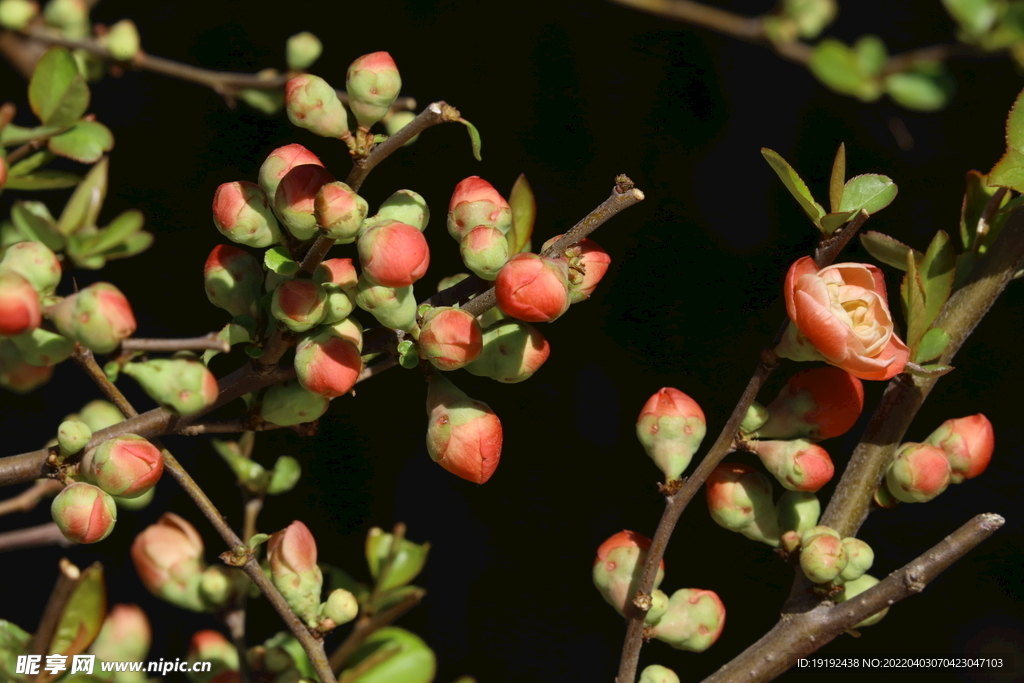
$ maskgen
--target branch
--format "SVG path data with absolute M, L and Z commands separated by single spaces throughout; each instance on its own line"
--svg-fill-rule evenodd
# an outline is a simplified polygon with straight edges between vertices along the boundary
M 121 350 L 125 352 L 174 352 L 184 350 L 204 350 L 211 349 L 225 353 L 229 353 L 231 349 L 230 344 L 225 340 L 217 337 L 217 333 L 210 333 L 200 337 L 177 339 L 164 339 L 130 338 L 123 340 L 121 344 Z
M 704 683 L 758 683 L 776 678 L 794 665 L 798 659 L 812 653 L 864 619 L 905 598 L 920 592 L 941 573 L 1001 527 L 1005 521 L 1001 516 L 993 514 L 979 514 L 935 546 L 854 599 L 835 605 L 825 602 L 808 612 L 787 615 L 768 633 L 704 681 Z
M 41 617 L 39 625 L 28 647 L 28 651 L 34 654 L 45 655 L 56 632 L 69 600 L 79 584 L 82 574 L 78 567 L 65 558 L 61 558 L 58 565 L 59 569 L 57 580 L 52 590 Z
M 15 512 L 26 512 L 35 508 L 43 498 L 57 493 L 65 487 L 58 481 L 50 479 L 45 479 L 38 481 L 31 487 L 14 497 L 0 502 L 0 516 Z
M 408 594 L 399 602 L 385 610 L 367 619 L 360 619 L 349 635 L 330 656 L 329 661 L 332 671 L 339 671 L 360 645 L 374 632 L 392 623 L 419 603 L 427 592 L 421 588 Z
M 38 526 L 0 533 L 0 552 L 4 552 L 42 546 L 57 545 L 64 547 L 75 545 L 65 538 L 55 523 L 49 522 Z

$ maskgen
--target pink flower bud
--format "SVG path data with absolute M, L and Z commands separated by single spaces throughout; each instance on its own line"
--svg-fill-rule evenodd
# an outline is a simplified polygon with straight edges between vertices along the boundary
M 706 433 L 705 414 L 694 400 L 680 390 L 666 386 L 650 397 L 641 410 L 636 427 L 637 437 L 649 455 L 663 472 L 667 481 L 678 479 L 688 466 L 694 454 L 699 447 Z
M 724 605 L 718 595 L 714 591 L 698 589 L 679 589 L 671 596 L 665 613 L 650 630 L 650 635 L 667 643 L 675 649 L 698 652 L 704 651 L 717 641 L 724 627 L 726 613 Z
M 201 674 L 203 679 L 193 679 L 195 683 L 236 683 L 240 682 L 238 651 L 221 633 L 213 630 L 203 630 L 195 633 L 192 638 L 187 654 L 188 661 L 192 664 L 203 662 L 212 664 L 210 673 Z
M 834 472 L 834 466 L 827 452 L 821 447 L 804 439 L 788 441 L 750 441 L 747 446 L 758 455 L 764 465 L 776 478 L 783 487 L 791 491 L 799 491 L 816 492 L 832 479 Z
M 346 89 L 349 96 L 349 105 L 361 127 L 368 128 L 383 118 L 399 95 L 401 87 L 401 79 L 396 64 L 389 53 L 381 51 L 359 57 L 348 68 L 346 80 Z
M 566 263 L 528 253 L 522 253 L 512 258 L 501 270 L 495 282 L 495 290 L 498 307 L 508 315 L 529 322 L 550 322 L 561 316 L 569 307 L 567 268 Z
M 372 227 L 358 238 L 358 250 L 363 272 L 377 284 L 394 288 L 407 287 L 420 279 L 425 273 L 429 265 L 430 258 L 428 245 L 422 233 L 414 227 L 397 221 L 393 221 Z
M 272 535 L 268 543 L 268 558 L 274 583 L 299 617 L 306 621 L 308 625 L 315 626 L 318 621 L 322 583 L 322 575 L 317 563 L 317 550 L 315 541 L 309 529 L 301 521 L 293 521 L 287 528 Z
M 578 243 L 567 249 L 565 253 L 556 257 L 567 262 L 569 268 L 570 302 L 577 303 L 589 298 L 607 271 L 611 263 L 611 257 L 603 248 L 591 239 L 585 238 Z M 544 243 L 541 252 L 545 251 L 559 239 L 563 236 L 557 235 Z
M 633 598 L 646 561 L 646 555 L 651 543 L 650 539 L 633 531 L 625 530 L 610 537 L 599 546 L 592 570 L 592 576 L 595 586 L 609 604 L 614 607 L 619 614 L 623 614 L 629 601 Z M 665 563 L 662 559 L 655 579 L 654 588 L 659 586 L 664 576 Z
M 135 661 L 144 660 L 153 639 L 149 621 L 145 613 L 139 606 L 132 604 L 117 604 L 108 613 L 98 636 L 91 646 L 89 651 L 102 661 Z
M 50 315 L 61 334 L 72 338 L 96 353 L 109 353 L 136 330 L 136 321 L 130 305 L 125 296 L 112 284 L 101 282 L 92 285 L 64 299 L 51 310 Z
M 350 258 L 335 258 L 323 260 L 313 281 L 326 285 L 329 283 L 337 286 L 346 291 L 354 291 L 358 284 L 358 275 Z
M 268 195 L 256 184 L 246 181 L 235 181 L 220 185 L 215 193 L 213 201 L 213 218 L 215 226 L 226 237 L 232 241 L 256 248 L 268 247 L 281 239 L 278 223 L 272 212 Z
M 274 206 L 275 212 L 293 236 L 301 240 L 307 240 L 315 236 L 318 232 L 316 219 L 314 215 L 315 207 L 315 199 L 319 191 L 324 185 L 335 181 L 334 177 L 320 164 L 306 164 L 293 167 L 281 180 L 274 197 Z
M 323 320 L 327 313 L 326 305 L 327 293 L 322 286 L 308 279 L 286 280 L 274 290 L 271 303 L 271 311 L 274 317 L 284 323 L 286 327 L 295 332 L 302 332 L 313 328 Z
M 41 242 L 33 241 L 25 241 L 13 244 L 7 247 L 0 262 L 0 272 L 14 272 L 25 278 L 39 294 L 45 295 L 52 294 L 61 280 L 62 270 L 60 263 L 55 254 Z
M 595 560 L 595 564 L 610 560 L 610 553 L 617 548 L 624 547 L 636 547 L 645 552 L 650 549 L 651 539 L 639 533 L 629 530 L 624 530 L 613 535 L 607 539 L 599 546 Z M 664 558 L 660 563 L 660 568 L 664 571 L 665 565 Z
M 423 317 L 420 336 L 418 341 L 420 357 L 428 360 L 439 369 L 447 371 L 459 369 L 477 358 L 482 348 L 482 334 L 478 323 L 473 315 L 463 310 L 449 307 L 438 307 L 432 309 Z
M 355 296 L 355 303 L 361 308 L 372 314 L 380 324 L 393 329 L 399 329 L 407 331 L 414 329 L 416 325 L 417 303 L 413 296 L 412 285 L 406 287 L 394 288 L 376 284 L 369 279 L 365 273 L 360 277 Z
M 0 335 L 13 336 L 37 328 L 41 322 L 41 313 L 38 294 L 29 281 L 21 275 L 12 271 L 0 272 Z
M 471 374 L 488 377 L 503 383 L 518 383 L 531 377 L 546 361 L 550 354 L 550 345 L 539 330 L 528 323 L 514 320 L 501 320 L 482 331 L 482 349 L 478 357 L 464 368 Z
M 842 435 L 852 428 L 862 412 L 864 399 L 862 382 L 848 372 L 835 367 L 817 367 L 797 373 L 791 377 L 776 399 L 768 407 L 768 421 L 756 431 L 757 438 L 778 439 L 805 438 L 817 441 Z
M 289 80 L 285 88 L 285 103 L 288 117 L 292 124 L 309 130 L 317 135 L 332 138 L 343 138 L 349 136 L 348 116 L 334 89 L 322 78 L 309 74 L 304 74 Z
M 88 544 L 100 541 L 107 537 L 113 529 L 117 518 L 116 506 L 112 497 L 95 486 L 77 481 L 63 489 L 54 499 L 51 506 L 51 513 L 53 520 L 66 538 L 75 543 Z
M 508 260 L 509 253 L 508 242 L 504 234 L 496 228 L 485 226 L 478 226 L 467 233 L 460 243 L 460 253 L 467 268 L 482 279 L 492 281 L 496 278 L 502 267 Z
M 352 389 L 362 368 L 362 364 L 359 351 L 352 341 L 335 336 L 330 330 L 305 339 L 298 344 L 294 361 L 298 381 L 308 391 L 331 398 L 343 395 Z
M 199 594 L 199 586 L 204 568 L 203 558 L 204 546 L 201 538 L 193 526 L 176 514 L 167 512 L 155 523 L 136 536 L 131 549 L 131 557 L 142 582 L 151 593 L 179 606 L 201 612 L 205 606 Z
M 808 538 L 805 534 L 800 554 L 800 567 L 809 580 L 818 584 L 830 582 L 837 578 L 848 565 L 849 559 L 845 546 L 841 540 L 835 536 L 826 533 L 822 533 Z
M 163 473 L 163 462 L 160 450 L 143 437 L 133 434 L 124 434 L 108 440 L 86 454 L 82 463 L 83 472 L 100 488 L 111 495 L 126 498 L 134 498 L 144 493 L 157 483 Z
M 427 434 L 427 446 L 430 457 L 448 471 L 462 478 L 482 485 L 492 476 L 499 462 L 503 437 L 501 424 L 496 414 L 485 403 L 472 399 L 444 377 L 438 375 L 430 378 L 427 399 L 428 427 Z
M 448 230 L 452 237 L 460 242 L 469 231 L 480 226 L 493 227 L 506 234 L 511 227 L 511 210 L 508 203 L 490 183 L 477 176 L 470 176 L 457 184 L 449 205 L 447 224 Z
M 936 497 L 946 489 L 951 480 L 950 464 L 944 451 L 937 446 L 910 442 L 900 446 L 886 475 L 887 487 L 893 496 L 903 502 L 926 502 Z
M 0 386 L 14 393 L 25 394 L 46 383 L 53 374 L 55 365 L 35 366 L 26 361 L 14 343 L 6 339 L 0 339 Z
M 994 449 L 994 434 L 991 422 L 981 413 L 971 416 L 947 420 L 924 441 L 928 444 L 938 446 L 945 452 L 951 468 L 951 483 L 957 484 L 980 475 L 988 466 Z
M 314 213 L 316 222 L 322 234 L 342 244 L 346 244 L 355 241 L 360 227 L 368 212 L 367 202 L 346 184 L 338 180 L 323 185 L 319 190 L 314 201 Z
M 281 181 L 293 168 L 302 165 L 323 165 L 319 158 L 302 145 L 294 143 L 273 150 L 262 164 L 258 175 L 259 185 L 271 200 L 276 196 L 276 192 Z
M 772 485 L 766 476 L 747 465 L 736 463 L 720 463 L 706 480 L 706 493 L 709 512 L 716 523 L 725 528 L 742 534 L 750 539 L 763 542 L 774 547 L 778 547 L 780 534 L 777 512 L 772 500 Z
M 246 315 L 254 317 L 258 316 L 261 292 L 262 270 L 258 261 L 246 251 L 229 245 L 217 245 L 211 252 L 204 265 L 204 281 L 207 297 L 212 304 L 227 311 L 233 316 Z

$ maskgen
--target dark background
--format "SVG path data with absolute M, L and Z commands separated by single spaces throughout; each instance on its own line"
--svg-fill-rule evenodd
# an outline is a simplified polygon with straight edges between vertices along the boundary
M 709 444 L 724 422 L 784 314 L 780 288 L 788 264 L 812 248 L 815 230 L 760 157 L 759 147 L 772 147 L 788 159 L 823 199 L 834 148 L 846 141 L 849 172 L 885 172 L 901 187 L 896 202 L 868 223 L 922 250 L 938 228 L 956 234 L 965 172 L 989 169 L 1003 151 L 1003 120 L 1022 83 L 1008 59 L 960 60 L 950 64 L 960 89 L 949 109 L 937 114 L 909 113 L 884 100 L 868 105 L 830 93 L 801 68 L 759 48 L 602 2 L 524 3 L 489 7 L 466 1 L 365 5 L 313 2 L 259 6 L 239 1 L 150 3 L 104 0 L 92 15 L 99 21 L 136 20 L 146 51 L 209 68 L 252 71 L 283 64 L 284 40 L 297 30 L 314 30 L 326 46 L 313 71 L 340 87 L 349 61 L 369 51 L 390 50 L 403 74 L 403 90 L 421 103 L 446 99 L 482 130 L 484 162 L 477 163 L 461 126 L 433 128 L 373 172 L 362 191 L 372 207 L 405 186 L 424 194 L 435 214 L 426 233 L 433 249 L 431 270 L 416 290 L 422 300 L 441 277 L 463 269 L 442 224 L 451 189 L 463 177 L 479 173 L 505 192 L 525 172 L 539 200 L 535 244 L 566 229 L 607 197 L 617 173 L 627 173 L 648 197 L 595 234 L 614 264 L 592 299 L 542 330 L 553 346 L 549 363 L 529 382 L 510 386 L 456 372 L 458 386 L 496 409 L 506 430 L 502 464 L 482 488 L 454 477 L 430 461 L 424 446 L 424 384 L 417 373 L 396 369 L 358 387 L 358 397 L 337 399 L 313 439 L 283 430 L 259 435 L 255 457 L 268 465 L 283 452 L 301 459 L 305 475 L 293 493 L 269 499 L 259 527 L 269 533 L 301 518 L 317 537 L 321 559 L 367 579 L 362 547 L 366 529 L 405 520 L 411 540 L 433 542 L 430 561 L 419 582 L 430 590 L 424 604 L 399 622 L 423 636 L 438 655 L 440 683 L 470 672 L 482 682 L 613 680 L 624 626 L 591 585 L 590 567 L 598 543 L 624 527 L 652 535 L 664 504 L 654 486 L 660 475 L 634 438 L 633 425 L 644 400 L 661 386 L 677 386 L 700 402 L 708 418 Z M 873 514 L 859 534 L 878 553 L 873 574 L 885 577 L 979 512 L 1007 516 L 1005 528 L 858 639 L 843 635 L 820 652 L 906 655 L 1017 654 L 1016 671 L 997 680 L 1024 677 L 1022 583 L 1020 345 L 1024 291 L 1015 283 L 963 349 L 906 435 L 920 441 L 943 420 L 983 411 L 995 425 L 997 451 L 984 477 L 950 489 L 934 502 Z M 202 294 L 201 263 L 221 238 L 211 224 L 210 201 L 217 184 L 252 179 L 269 150 L 292 141 L 307 145 L 341 178 L 348 168 L 344 146 L 245 108 L 232 111 L 211 91 L 151 74 L 132 73 L 94 85 L 92 110 L 116 135 L 104 221 L 130 206 L 142 209 L 158 242 L 147 254 L 74 275 L 80 286 L 103 278 L 123 288 L 135 307 L 140 336 L 191 336 L 219 328 L 226 319 Z M 644 649 L 642 665 L 661 662 L 693 681 L 711 673 L 772 626 L 793 574 L 768 548 L 714 526 L 699 498 L 683 516 L 667 555 L 666 591 L 695 586 L 718 591 L 729 612 L 720 642 L 699 656 L 655 642 Z M 209 561 L 224 548 L 175 483 L 165 480 L 147 510 L 123 513 L 112 536 L 100 545 L 19 552 L 0 558 L 0 615 L 33 630 L 62 557 L 106 565 L 111 602 L 138 601 L 152 617 L 155 635 L 150 659 L 184 657 L 192 632 L 218 622 L 161 604 L 141 587 L 127 555 L 132 537 L 168 509 L 192 521 L 207 540 Z M 831 34 L 850 42 L 867 31 L 879 34 L 893 52 L 952 39 L 955 27 L 935 2 L 847 1 Z M 40 448 L 64 416 L 100 394 L 67 362 L 48 386 L 26 397 L 3 396 L 0 428 L 9 454 Z M 235 526 L 241 523 L 240 497 L 226 468 L 203 438 L 167 441 Z M 280 622 L 263 600 L 253 600 L 249 618 L 253 643 L 280 629 Z M 23 82 L 9 69 L 0 74 L 3 98 L 19 104 L 18 123 L 31 124 Z M 857 431 L 825 444 L 840 468 L 856 443 Z M 49 520 L 46 504 L 31 513 L 0 519 L 3 530 Z M 895 118 L 907 126 L 914 148 L 902 152 L 889 128 Z M 760 397 L 768 403 L 797 366 L 784 365 Z M 770 2 L 717 2 L 748 15 L 769 10 Z M 152 405 L 128 379 L 120 384 L 142 410 Z M 870 382 L 864 424 L 884 385 Z M 56 213 L 66 192 L 42 195 Z M 843 259 L 869 260 L 856 244 Z M 238 362 L 229 358 L 213 367 L 220 375 Z

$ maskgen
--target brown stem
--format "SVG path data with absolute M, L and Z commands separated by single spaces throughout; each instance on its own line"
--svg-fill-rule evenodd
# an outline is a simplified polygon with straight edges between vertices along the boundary
M 125 352 L 174 352 L 184 350 L 214 350 L 226 353 L 230 352 L 231 348 L 227 340 L 218 338 L 216 333 L 211 333 L 206 335 L 192 338 L 172 339 L 128 338 L 121 342 L 121 350 Z
M 392 623 L 419 603 L 426 594 L 426 590 L 418 589 L 405 596 L 401 601 L 369 618 L 361 618 L 348 636 L 330 656 L 330 666 L 333 671 L 340 671 L 351 656 L 370 635 L 380 629 Z
M 239 674 L 239 683 L 250 683 L 251 679 L 248 663 L 245 622 L 246 615 L 245 606 L 245 598 L 244 594 L 239 599 L 239 603 L 235 607 L 223 614 L 222 619 L 229 632 L 232 642 L 238 654 Z
M 243 540 L 247 545 L 250 540 L 257 532 L 257 520 L 263 506 L 264 500 L 262 496 L 250 496 L 246 495 L 244 506 Z
M 41 546 L 58 545 L 62 547 L 67 547 L 75 545 L 65 538 L 55 523 L 51 522 L 36 526 L 7 532 L 0 533 L 0 552 L 11 551 Z
M 44 497 L 58 493 L 64 486 L 61 482 L 51 479 L 39 480 L 32 486 L 14 497 L 0 502 L 0 516 L 15 512 L 26 512 L 35 508 Z
M 38 628 L 29 645 L 28 651 L 34 654 L 43 655 L 49 654 L 48 650 L 65 609 L 68 601 L 78 585 L 82 575 L 81 570 L 66 558 L 61 558 L 58 565 L 59 569 L 57 580 L 42 614 Z

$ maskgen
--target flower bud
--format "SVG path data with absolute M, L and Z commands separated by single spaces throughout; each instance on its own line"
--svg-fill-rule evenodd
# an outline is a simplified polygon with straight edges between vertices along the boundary
M 25 278 L 39 295 L 48 295 L 54 292 L 61 279 L 62 273 L 60 262 L 54 253 L 41 242 L 33 241 L 25 241 L 13 244 L 7 247 L 0 262 L 0 272 L 14 272 Z
M 698 589 L 679 589 L 670 597 L 667 612 L 661 618 L 650 630 L 650 635 L 661 640 L 676 649 L 698 652 L 702 652 L 711 646 L 720 636 L 725 624 L 725 608 L 719 596 L 714 591 Z
M 786 490 L 815 492 L 831 480 L 834 473 L 834 466 L 827 452 L 821 447 L 805 439 L 788 441 L 748 441 L 748 446 L 761 460 L 765 466 Z
M 23 394 L 31 391 L 46 383 L 54 373 L 54 365 L 39 367 L 26 362 L 16 345 L 8 339 L 0 339 L 0 386 L 14 393 Z
M 373 527 L 368 532 L 365 544 L 365 554 L 370 574 L 379 585 L 377 591 L 385 591 L 409 584 L 422 570 L 426 563 L 430 548 L 430 543 L 416 544 L 403 537 L 393 557 L 391 551 L 395 538 L 394 534 L 387 533 L 378 527 Z M 390 556 L 392 560 L 388 572 L 382 576 L 382 569 Z
M 322 261 L 313 278 L 314 281 L 322 284 L 328 289 L 332 286 L 345 291 L 354 292 L 358 284 L 358 275 L 350 258 L 333 258 Z
M 47 23 L 61 29 L 79 29 L 84 24 L 88 24 L 89 7 L 84 0 L 51 0 L 44 6 L 44 16 Z
M 607 271 L 611 263 L 611 257 L 603 248 L 591 239 L 585 238 L 555 257 L 566 261 L 569 269 L 570 303 L 577 303 L 589 298 Z M 558 235 L 544 242 L 541 252 L 545 251 L 559 239 L 563 236 Z
M 149 621 L 145 613 L 139 606 L 132 604 L 117 604 L 108 612 L 98 636 L 91 646 L 89 651 L 102 661 L 137 661 L 144 660 L 152 641 L 152 634 Z M 118 683 L 125 683 L 130 680 L 144 681 L 146 677 L 124 678 L 116 675 L 114 680 Z
M 747 410 L 746 414 L 741 422 L 739 430 L 744 435 L 754 433 L 763 425 L 767 422 L 769 416 L 766 408 L 754 400 Z
M 406 287 L 419 280 L 425 273 L 429 265 L 429 249 L 422 232 L 412 226 L 394 221 L 371 227 L 360 236 L 357 244 L 360 260 L 364 274 L 377 284 L 389 287 Z
M 994 434 L 991 422 L 981 413 L 971 416 L 947 420 L 923 442 L 938 447 L 945 452 L 951 468 L 951 483 L 957 484 L 980 475 L 988 467 L 994 448 Z
M 353 318 L 347 318 L 347 319 L 329 326 L 324 329 L 331 334 L 342 339 L 345 339 L 353 343 L 360 352 L 362 351 L 363 341 L 362 333 L 363 329 L 361 324 Z
M 328 330 L 302 340 L 297 347 L 294 361 L 298 382 L 307 390 L 320 395 L 332 398 L 348 393 L 354 385 L 362 368 L 362 364 L 358 348 L 349 340 L 336 336 Z
M 786 491 L 775 504 L 781 532 L 794 531 L 801 533 L 815 526 L 819 519 L 821 508 L 820 501 L 814 493 L 803 491 Z
M 220 185 L 215 193 L 213 201 L 213 217 L 215 226 L 226 237 L 234 242 L 257 248 L 267 247 L 281 240 L 280 228 L 270 206 L 270 199 L 261 187 L 248 181 L 235 181 Z
M 862 381 L 842 369 L 830 366 L 812 368 L 793 375 L 775 400 L 768 407 L 768 421 L 755 433 L 758 439 L 782 439 L 805 438 L 817 441 L 845 434 L 854 425 L 862 412 L 864 400 Z
M 148 395 L 158 403 L 175 411 L 181 415 L 191 415 L 213 404 L 218 398 L 219 388 L 215 377 L 202 362 L 188 357 L 178 357 L 170 359 L 156 359 L 148 361 L 128 363 L 122 368 L 122 372 L 134 378 Z
M 809 539 L 805 536 L 803 540 L 800 555 L 800 567 L 809 580 L 818 584 L 827 583 L 838 577 L 847 566 L 849 559 L 843 542 L 834 536 L 825 533 L 813 536 Z
M 379 224 L 390 221 L 396 221 L 415 227 L 422 232 L 428 224 L 430 215 L 429 209 L 423 197 L 412 190 L 404 189 L 395 192 L 380 205 L 377 213 L 371 219 L 373 224 Z
M 19 31 L 25 28 L 39 13 L 39 4 L 33 0 L 0 0 L 0 26 L 12 30 Z
M 356 305 L 373 315 L 381 325 L 394 329 L 409 330 L 415 328 L 416 322 L 417 302 L 413 296 L 412 287 L 392 288 L 375 284 L 364 277 L 360 277 L 355 299 Z
M 315 541 L 309 529 L 301 521 L 293 521 L 287 528 L 272 535 L 268 542 L 268 556 L 273 581 L 295 613 L 311 627 L 317 625 L 322 585 L 322 574 L 317 564 L 317 550 Z
M 849 562 L 836 579 L 836 583 L 846 583 L 857 579 L 864 575 L 873 565 L 874 553 L 870 546 L 865 542 L 857 538 L 849 537 L 842 540 Z
M 472 399 L 444 377 L 437 375 L 430 378 L 426 405 L 428 416 L 427 447 L 430 457 L 448 471 L 464 479 L 480 484 L 489 480 L 499 463 L 503 436 L 500 420 L 487 404 Z
M 564 262 L 527 253 L 523 253 L 515 256 L 503 266 L 495 281 L 495 292 L 498 306 L 508 315 L 529 322 L 550 322 L 561 316 L 569 308 L 567 267 Z
M 418 341 L 420 357 L 428 360 L 440 370 L 449 371 L 464 367 L 478 357 L 482 349 L 482 334 L 478 323 L 473 315 L 460 309 L 448 307 L 431 308 L 422 319 L 420 336 Z
M 266 196 L 272 200 L 275 196 L 281 180 L 294 168 L 303 165 L 323 165 L 319 158 L 302 145 L 294 143 L 273 150 L 262 164 L 258 175 L 259 185 L 263 190 Z
M 234 587 L 232 581 L 232 576 L 228 568 L 218 565 L 208 567 L 203 573 L 200 582 L 200 594 L 209 609 L 220 609 L 226 607 L 228 603 L 234 596 Z
M 791 530 L 781 534 L 780 539 L 780 547 L 785 553 L 790 554 L 794 553 L 800 548 L 802 540 L 802 535 L 799 531 Z
M 103 540 L 112 532 L 117 518 L 115 503 L 111 496 L 91 484 L 76 482 L 63 489 L 54 499 L 51 506 L 51 513 L 53 520 L 65 538 L 75 543 L 88 544 Z
M 87 424 L 92 431 L 96 432 L 124 421 L 124 417 L 118 409 L 110 402 L 100 399 L 96 399 L 88 403 L 79 411 L 78 418 Z
M 324 414 L 329 406 L 329 400 L 324 396 L 309 391 L 296 382 L 287 383 L 271 386 L 264 395 L 260 414 L 263 420 L 281 426 L 290 426 L 314 421 Z
M 650 539 L 633 531 L 625 530 L 606 539 L 598 548 L 592 571 L 592 576 L 595 586 L 605 599 L 619 614 L 624 616 L 626 607 L 636 594 L 651 543 Z M 662 559 L 652 588 L 657 588 L 664 577 L 664 561 Z
M 651 605 L 645 617 L 645 623 L 649 625 L 654 625 L 664 615 L 667 610 L 669 602 L 669 596 L 658 589 L 651 590 Z
M 837 539 L 841 540 L 841 536 L 837 531 L 830 527 L 821 525 L 814 526 L 802 532 L 802 538 L 805 543 L 815 536 L 823 534 L 830 535 Z
M 353 61 L 347 72 L 346 85 L 350 107 L 361 127 L 368 128 L 383 118 L 399 95 L 401 87 L 401 79 L 395 63 L 389 53 L 381 51 L 365 55 Z
M 927 502 L 941 494 L 947 487 L 951 480 L 950 464 L 945 453 L 941 448 L 929 444 L 905 443 L 900 446 L 886 475 L 886 483 L 891 495 L 903 502 Z
M 735 463 L 720 463 L 708 478 L 706 484 L 706 494 L 709 511 L 714 521 L 726 529 L 740 533 L 749 538 L 775 547 L 779 545 L 779 525 L 776 511 L 772 501 L 772 486 L 769 478 L 747 465 Z
M 467 233 L 460 243 L 460 253 L 467 268 L 482 279 L 492 281 L 496 279 L 504 264 L 508 261 L 509 253 L 508 243 L 504 234 L 495 228 L 484 226 L 478 226 Z
M 648 665 L 641 673 L 640 678 L 638 683 L 680 683 L 680 679 L 676 673 L 666 667 L 658 665 Z
M 163 472 L 163 459 L 159 449 L 143 437 L 133 434 L 124 434 L 104 442 L 86 454 L 82 462 L 82 472 L 94 483 L 107 493 L 124 498 L 134 498 L 146 492 L 156 484 Z
M 75 349 L 75 341 L 41 327 L 35 329 L 10 338 L 19 350 L 25 362 L 38 367 L 55 365 L 69 358 Z
M 530 324 L 514 320 L 502 320 L 482 331 L 482 349 L 476 359 L 464 368 L 471 374 L 488 377 L 503 383 L 519 383 L 531 377 L 544 363 L 550 355 L 550 345 L 539 330 Z
M 878 579 L 865 573 L 863 576 L 848 582 L 843 587 L 843 593 L 834 599 L 837 604 L 851 599 L 873 587 L 879 583 Z M 877 613 L 854 625 L 854 628 L 861 628 L 875 624 L 883 618 L 889 610 L 888 606 Z
M 206 608 L 198 591 L 204 568 L 203 558 L 204 547 L 201 537 L 192 525 L 174 513 L 164 513 L 157 523 L 148 527 L 135 537 L 131 550 L 131 556 L 141 581 L 151 593 L 177 606 L 196 611 L 202 611 Z
M 347 244 L 355 241 L 360 228 L 368 212 L 367 202 L 346 184 L 339 181 L 325 183 L 317 192 L 314 202 L 314 217 L 322 235 L 334 239 L 341 244 Z
M 26 278 L 14 271 L 2 271 L 0 275 L 0 335 L 13 336 L 37 328 L 41 322 L 41 313 L 38 294 L 30 282 Z
M 138 53 L 140 49 L 140 37 L 136 26 L 131 19 L 123 19 L 113 24 L 102 38 L 102 43 L 105 44 L 113 59 L 119 61 L 128 61 L 133 59 Z
M 309 130 L 317 135 L 332 138 L 342 138 L 350 135 L 348 124 L 348 114 L 333 88 L 322 78 L 309 74 L 304 74 L 289 80 L 285 88 L 285 98 L 287 114 L 292 124 Z
M 310 32 L 304 31 L 288 37 L 286 44 L 286 62 L 289 69 L 300 71 L 306 70 L 315 63 L 322 53 L 322 43 L 317 36 Z
M 283 322 L 287 328 L 295 332 L 303 332 L 317 326 L 327 316 L 327 294 L 323 286 L 308 279 L 297 279 L 284 281 L 274 291 L 271 302 L 271 312 L 274 318 Z
M 643 407 L 636 425 L 637 437 L 649 455 L 663 472 L 667 481 L 677 480 L 689 464 L 693 455 L 699 447 L 706 433 L 705 416 L 698 404 L 689 396 L 675 388 L 665 387 L 650 397 Z
M 80 452 L 88 443 L 92 437 L 93 432 L 85 422 L 77 420 L 65 420 L 59 425 L 57 439 L 62 455 L 69 455 Z
M 203 672 L 198 674 L 193 673 L 190 677 L 191 683 L 237 683 L 240 679 L 238 675 L 239 664 L 238 651 L 221 633 L 213 630 L 204 630 L 194 633 L 187 654 L 187 658 L 191 668 L 198 672 Z M 210 663 L 210 672 L 205 672 L 205 666 L 194 667 L 199 662 Z
M 282 178 L 274 196 L 274 211 L 291 234 L 299 240 L 307 240 L 317 235 L 318 231 L 315 215 L 315 201 L 317 194 L 324 185 L 335 181 L 334 177 L 320 164 L 304 164 L 293 168 Z
M 471 176 L 459 182 L 455 189 L 449 205 L 447 227 L 450 235 L 460 243 L 468 232 L 479 226 L 493 227 L 505 234 L 511 229 L 512 214 L 509 204 L 490 183 L 477 176 Z
M 233 316 L 246 315 L 253 317 L 258 317 L 261 293 L 262 269 L 257 259 L 244 250 L 228 245 L 218 245 L 211 251 L 204 265 L 204 283 L 207 296 L 212 304 L 228 312 Z
M 416 114 L 411 111 L 396 111 L 383 119 L 386 131 L 389 136 L 393 136 L 410 123 L 416 118 Z M 419 137 L 418 132 L 402 145 L 408 146 L 414 143 Z
M 117 348 L 121 341 L 136 331 L 136 320 L 127 298 L 112 284 L 101 282 L 92 285 L 64 299 L 52 309 L 49 314 L 61 334 L 73 338 L 87 348 L 98 353 L 108 353 Z
M 338 588 L 332 591 L 321 607 L 321 615 L 325 618 L 332 620 L 335 626 L 339 626 L 354 620 L 358 614 L 359 608 L 358 602 L 353 594 L 346 590 Z

